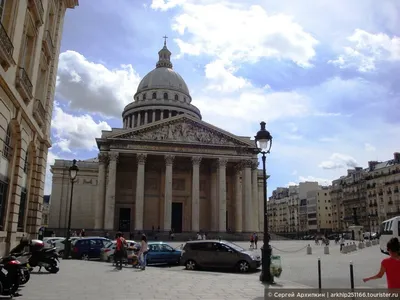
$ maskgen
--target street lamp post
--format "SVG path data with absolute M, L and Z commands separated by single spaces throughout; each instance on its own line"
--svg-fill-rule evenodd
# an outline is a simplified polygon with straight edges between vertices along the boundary
M 267 193 L 267 185 L 266 162 L 266 154 L 270 153 L 270 151 L 272 144 L 272 136 L 265 128 L 266 122 L 260 122 L 261 129 L 257 133 L 255 137 L 255 142 L 258 153 L 262 153 L 263 171 L 263 188 L 264 222 L 264 231 L 262 253 L 262 270 L 260 276 L 260 281 L 266 283 L 273 284 L 274 282 L 273 277 L 270 272 L 270 268 L 271 260 L 272 249 L 269 243 L 270 237 L 268 228 L 268 224 Z
M 71 247 L 71 239 L 70 241 L 71 233 L 71 223 L 72 205 L 74 186 L 75 180 L 77 176 L 79 169 L 76 165 L 76 161 L 74 158 L 72 166 L 69 169 L 69 175 L 71 183 L 70 200 L 69 210 L 68 223 L 66 238 L 65 243 L 64 255 L 63 259 L 69 259 L 70 255 Z

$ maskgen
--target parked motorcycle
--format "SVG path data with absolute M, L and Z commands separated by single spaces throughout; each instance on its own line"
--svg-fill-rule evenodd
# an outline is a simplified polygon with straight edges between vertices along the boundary
M 20 283 L 21 265 L 19 261 L 13 256 L 7 256 L 0 259 L 0 295 L 13 297 L 22 296 L 18 292 L 19 287 Z
M 16 255 L 22 259 L 23 256 L 24 260 L 24 266 L 28 269 L 33 268 L 38 266 L 40 272 L 43 266 L 48 272 L 53 273 L 57 273 L 59 270 L 58 262 L 59 264 L 59 258 L 55 247 L 51 248 L 45 248 L 43 241 L 37 240 L 33 240 L 21 239 L 20 244 L 9 252 Z M 29 247 L 29 253 L 25 253 L 21 252 L 26 248 L 24 247 Z

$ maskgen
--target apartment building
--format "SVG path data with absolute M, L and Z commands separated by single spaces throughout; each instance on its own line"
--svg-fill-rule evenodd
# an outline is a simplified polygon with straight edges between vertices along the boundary
M 308 232 L 308 227 L 307 196 L 308 192 L 321 189 L 317 182 L 303 182 L 295 186 L 289 186 L 288 188 L 280 187 L 273 191 L 272 195 L 269 199 L 268 203 L 269 221 L 269 227 L 272 232 L 285 233 Z
M 400 215 L 400 196 L 399 192 L 400 186 L 400 153 L 395 152 L 392 159 L 383 162 L 373 161 L 368 161 L 368 168 L 357 168 L 347 171 L 347 175 L 333 181 L 332 185 L 331 194 L 333 222 L 333 227 L 339 230 L 345 230 L 348 226 L 353 224 L 354 208 L 355 210 L 359 224 L 363 226 L 366 231 L 378 231 L 380 223 L 386 219 Z
M 23 236 L 35 235 L 41 225 L 44 182 L 48 149 L 51 145 L 50 136 L 50 125 L 53 106 L 56 76 L 64 18 L 67 9 L 78 5 L 78 0 L 0 0 L 0 135 L 0 252 L 3 253 L 11 247 Z

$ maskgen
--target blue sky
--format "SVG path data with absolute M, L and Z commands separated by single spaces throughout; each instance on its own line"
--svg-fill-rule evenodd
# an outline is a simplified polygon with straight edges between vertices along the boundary
M 67 12 L 61 50 L 52 127 L 53 146 L 49 153 L 49 165 L 57 158 L 85 159 L 97 156 L 95 140 L 103 130 L 122 126 L 121 115 L 123 107 L 131 101 L 141 78 L 154 68 L 165 34 L 169 37 L 168 46 L 173 54 L 174 69 L 182 75 L 188 85 L 195 105 L 202 111 L 203 120 L 238 135 L 253 136 L 259 128 L 259 121 L 265 121 L 274 139 L 273 148 L 268 158 L 269 192 L 278 186 L 285 186 L 307 180 L 329 184 L 331 180 L 345 174 L 348 168 L 367 165 L 368 160 L 389 160 L 400 147 L 400 16 L 400 2 L 396 0 L 339 0 L 335 1 L 293 0 L 237 0 L 233 1 L 201 0 L 164 0 L 132 1 L 80 0 L 80 6 Z M 46 178 L 46 194 L 51 190 L 51 175 L 48 171 Z

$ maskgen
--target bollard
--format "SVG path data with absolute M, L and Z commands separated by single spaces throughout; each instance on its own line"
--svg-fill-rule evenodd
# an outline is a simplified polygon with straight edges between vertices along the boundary
M 324 254 L 329 254 L 329 246 L 325 246 L 324 249 Z
M 309 243 L 306 249 L 306 253 L 307 255 L 311 255 L 312 253 L 312 249 Z
M 321 261 L 319 256 L 318 258 L 318 283 L 319 289 L 320 291 L 322 287 L 321 272 Z
M 350 278 L 351 290 L 354 290 L 354 275 L 353 264 L 350 260 Z

